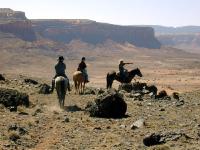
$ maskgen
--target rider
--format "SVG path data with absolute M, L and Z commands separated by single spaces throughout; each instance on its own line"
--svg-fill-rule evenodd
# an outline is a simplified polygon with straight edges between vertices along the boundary
M 59 56 L 57 60 L 58 60 L 58 62 L 55 66 L 55 70 L 56 74 L 53 79 L 52 82 L 52 86 L 51 91 L 52 93 L 55 87 L 55 78 L 59 76 L 63 76 L 64 77 L 69 81 L 68 77 L 66 76 L 65 72 L 66 66 L 64 62 L 62 61 L 64 61 L 64 57 L 63 56 Z M 68 90 L 71 91 L 69 82 L 68 83 Z
M 77 71 L 81 71 L 83 74 L 85 78 L 85 81 L 86 83 L 90 81 L 88 79 L 87 66 L 85 62 L 86 58 L 84 57 L 82 57 L 81 63 L 79 65 Z
M 123 67 L 127 64 L 134 64 L 132 63 L 124 63 L 123 59 L 120 59 L 119 62 L 119 68 L 120 76 L 124 82 L 125 80 L 128 75 L 128 70 Z

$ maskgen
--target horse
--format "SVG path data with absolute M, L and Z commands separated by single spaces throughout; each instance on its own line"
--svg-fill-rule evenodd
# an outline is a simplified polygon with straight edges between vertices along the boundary
M 80 71 L 76 71 L 75 73 L 74 71 L 73 78 L 75 89 L 75 93 L 79 93 L 80 94 L 84 93 L 85 87 L 85 82 L 86 84 L 85 79 L 85 78 L 82 72 Z
M 107 89 L 110 88 L 112 88 L 113 81 L 116 80 L 120 82 L 121 83 L 130 83 L 132 80 L 136 75 L 140 77 L 141 77 L 143 76 L 139 69 L 137 68 L 128 72 L 128 78 L 127 76 L 125 80 L 123 80 L 119 74 L 119 73 L 114 72 L 116 71 L 108 72 L 107 75 L 106 79 L 107 81 Z
M 60 76 L 59 76 L 55 78 L 55 87 L 56 89 L 59 102 L 59 104 L 60 108 L 64 108 L 64 105 L 65 97 L 68 87 L 69 80 L 64 77 Z

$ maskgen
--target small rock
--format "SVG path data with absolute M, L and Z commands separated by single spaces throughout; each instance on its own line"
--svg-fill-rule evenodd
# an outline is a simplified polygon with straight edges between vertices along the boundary
M 38 110 L 37 108 L 33 114 L 33 116 L 35 116 L 39 113 L 43 113 L 43 112 L 39 107 Z
M 101 127 L 94 127 L 94 130 L 101 130 Z
M 177 100 L 179 100 L 179 93 L 175 92 L 173 93 L 172 94 L 173 98 Z
M 22 115 L 30 115 L 26 112 L 20 112 L 17 114 Z
M 27 83 L 37 85 L 38 83 L 38 82 L 32 79 L 24 79 L 24 82 Z
M 66 117 L 63 122 L 68 123 L 69 122 L 69 118 Z
M 165 111 L 165 109 L 163 108 L 161 108 L 160 111 Z
M 18 133 L 16 132 L 12 132 L 11 134 L 10 132 L 9 138 L 10 140 L 16 142 L 19 138 L 20 140 L 20 137 Z
M 135 97 L 141 97 L 142 96 L 141 93 L 136 93 L 132 95 Z
M 163 99 L 167 97 L 168 96 L 166 91 L 165 90 L 161 90 L 163 91 L 160 91 L 158 95 L 156 95 L 156 99 Z
M 51 87 L 49 85 L 45 84 L 41 84 L 40 87 L 39 94 L 50 94 L 51 93 L 51 89 L 50 91 Z
M 0 81 L 5 81 L 5 77 L 1 74 L 0 75 Z
M 131 125 L 130 128 L 134 130 L 139 128 L 143 128 L 141 127 L 145 126 L 145 123 L 144 119 L 140 119 L 138 120 Z
M 176 103 L 176 107 L 179 107 L 185 104 L 184 100 L 180 100 L 182 101 L 177 101 Z
M 119 127 L 123 129 L 127 128 L 126 127 L 126 125 L 120 125 Z
M 163 143 L 159 140 L 161 139 L 161 135 L 159 134 L 152 133 L 154 134 L 147 135 L 143 140 L 144 145 L 146 146 L 150 146 L 157 145 Z

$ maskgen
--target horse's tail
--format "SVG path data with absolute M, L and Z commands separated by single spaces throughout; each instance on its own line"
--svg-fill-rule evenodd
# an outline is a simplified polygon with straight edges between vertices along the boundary
M 106 80 L 107 85 L 106 86 L 108 90 L 110 83 L 109 73 L 107 73 Z
M 109 88 L 112 88 L 113 80 L 114 80 L 116 76 L 116 72 L 114 71 L 110 72 L 108 72 L 107 75 L 106 79 L 107 83 L 107 87 L 106 85 L 107 89 Z
M 66 84 L 67 81 L 66 80 L 62 80 L 60 84 L 61 92 L 62 94 L 63 92 L 63 97 L 66 93 L 66 89 L 67 83 Z
M 68 88 L 66 88 L 68 84 L 67 83 L 68 81 L 63 79 L 59 79 L 61 80 L 56 81 L 56 88 L 59 98 L 65 99 L 63 98 L 65 98 L 66 90 Z

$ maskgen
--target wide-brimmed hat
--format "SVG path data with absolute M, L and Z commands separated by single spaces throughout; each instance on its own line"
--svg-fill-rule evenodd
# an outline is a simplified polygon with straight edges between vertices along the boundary
M 124 61 L 125 60 L 121 59 L 120 58 L 119 63 L 123 63 Z
M 85 60 L 87 58 L 83 57 L 82 56 L 82 60 Z
M 64 59 L 64 57 L 62 56 L 60 56 L 56 59 L 59 61 L 63 61 Z

